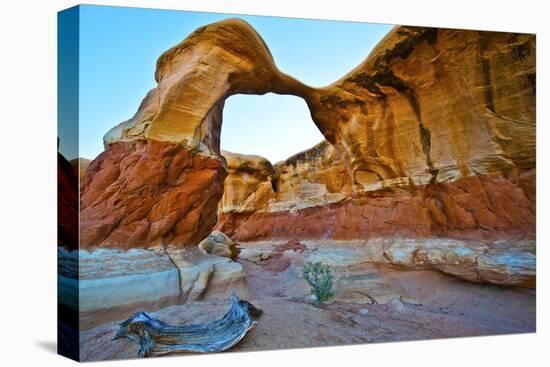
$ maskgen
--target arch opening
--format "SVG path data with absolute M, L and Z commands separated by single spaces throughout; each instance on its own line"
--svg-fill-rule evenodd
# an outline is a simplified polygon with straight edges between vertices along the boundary
M 254 95 L 242 94 L 234 95 L 226 99 L 223 111 L 223 121 L 221 129 L 220 144 L 222 150 L 247 155 L 257 155 L 265 158 L 274 163 L 285 160 L 295 154 L 313 147 L 325 139 L 313 121 L 308 107 L 305 101 L 299 97 L 292 95 L 282 95 L 270 93 L 263 95 Z

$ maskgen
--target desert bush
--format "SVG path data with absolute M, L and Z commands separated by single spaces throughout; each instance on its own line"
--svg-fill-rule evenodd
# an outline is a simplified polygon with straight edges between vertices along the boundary
M 329 266 L 320 262 L 305 262 L 303 268 L 303 273 L 304 279 L 308 282 L 311 287 L 311 291 L 315 298 L 316 305 L 319 306 L 324 302 L 334 297 L 333 289 L 334 278 Z

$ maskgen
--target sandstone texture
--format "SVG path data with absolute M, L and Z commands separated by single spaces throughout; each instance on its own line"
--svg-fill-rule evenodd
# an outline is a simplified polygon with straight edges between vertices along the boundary
M 228 19 L 200 27 L 182 42 L 162 54 L 157 61 L 155 76 L 158 86 L 150 91 L 133 117 L 110 130 L 104 137 L 105 144 L 109 145 L 116 142 L 140 139 L 167 141 L 178 143 L 206 155 L 218 156 L 220 152 L 220 135 L 224 100 L 233 94 L 264 94 L 270 92 L 286 94 L 302 94 L 307 87 L 293 78 L 279 71 L 267 46 L 258 33 L 245 21 L 238 19 Z
M 380 237 L 439 238 L 478 240 L 531 240 L 535 238 L 535 132 L 536 48 L 534 35 L 399 26 L 394 28 L 360 65 L 329 86 L 314 89 L 279 71 L 265 42 L 249 24 L 235 18 L 201 27 L 158 59 L 155 77 L 158 84 L 144 99 L 136 114 L 104 135 L 106 151 L 91 163 L 81 187 L 81 247 L 88 248 L 103 246 L 122 248 L 165 246 L 183 247 L 200 243 L 214 227 L 238 242 L 277 239 L 316 239 L 351 240 Z M 261 157 L 220 152 L 219 143 L 224 99 L 236 93 L 261 94 L 269 92 L 297 95 L 307 101 L 312 118 L 327 140 L 282 162 L 271 163 Z
M 263 94 L 268 92 L 285 93 L 298 93 L 303 85 L 294 79 L 278 71 L 267 47 L 255 30 L 242 20 L 230 19 L 199 28 L 180 44 L 165 52 L 158 60 L 155 76 L 158 86 L 149 92 L 133 117 L 112 129 L 103 137 L 107 149 L 90 164 L 86 178 L 81 186 L 81 246 L 85 248 L 104 246 L 125 248 L 154 246 L 161 244 L 176 246 L 196 245 L 209 234 L 216 221 L 217 204 L 223 194 L 223 183 L 226 173 L 225 161 L 218 150 L 224 100 L 232 94 L 241 93 Z
M 148 248 L 169 243 L 176 245 L 198 244 L 209 233 L 216 222 L 216 209 L 223 192 L 223 180 L 225 176 L 224 163 L 195 153 L 175 143 L 153 140 L 149 141 L 121 142 L 112 145 L 89 165 L 86 177 L 81 186 L 80 248 L 106 247 L 116 247 L 126 249 L 136 247 Z
M 272 164 L 263 157 L 244 155 L 223 151 L 222 154 L 226 159 L 228 167 L 228 176 L 224 183 L 225 190 L 220 206 L 220 214 L 273 212 L 290 211 L 294 212 L 300 209 L 335 203 L 350 197 L 352 192 L 352 187 L 350 177 L 344 162 L 331 143 L 324 141 L 311 149 L 289 158 L 285 161 Z
M 203 253 L 226 257 L 234 260 L 237 256 L 239 252 L 235 243 L 228 237 L 222 232 L 218 231 L 213 231 L 208 237 L 199 243 L 198 247 Z
M 530 201 L 522 187 L 520 178 L 507 178 L 499 174 L 489 174 L 481 176 L 473 175 L 457 181 L 444 182 L 430 185 L 390 188 L 353 194 L 343 199 L 323 205 L 272 211 L 267 210 L 230 212 L 221 211 L 217 227 L 237 241 L 255 241 L 265 239 L 289 239 L 296 238 L 319 239 L 361 239 L 366 237 L 391 236 L 443 237 L 447 238 L 491 240 L 496 239 L 535 239 L 535 202 Z M 302 186 L 296 185 L 299 189 L 289 194 L 303 196 Z M 290 202 L 275 202 L 272 206 L 285 205 Z

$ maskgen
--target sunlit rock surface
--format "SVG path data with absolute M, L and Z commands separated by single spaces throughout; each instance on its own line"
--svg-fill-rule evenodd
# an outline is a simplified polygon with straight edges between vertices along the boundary
M 180 247 L 197 244 L 209 234 L 216 221 L 217 204 L 223 193 L 223 181 L 226 175 L 225 159 L 220 155 L 219 142 L 224 100 L 232 94 L 243 93 L 263 94 L 269 92 L 296 94 L 306 87 L 294 79 L 278 71 L 266 44 L 251 26 L 239 19 L 230 19 L 201 27 L 181 43 L 162 54 L 158 60 L 155 76 L 158 86 L 148 93 L 134 116 L 110 130 L 103 138 L 107 149 L 90 164 L 86 178 L 81 186 L 81 246 L 88 248 L 101 246 L 120 247 L 148 247 L 167 244 Z

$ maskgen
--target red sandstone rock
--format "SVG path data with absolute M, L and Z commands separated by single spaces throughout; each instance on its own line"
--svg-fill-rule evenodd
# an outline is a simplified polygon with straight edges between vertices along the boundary
M 362 193 L 342 202 L 307 208 L 292 212 L 288 211 L 244 213 L 222 213 L 216 227 L 237 241 L 250 241 L 270 239 L 289 239 L 293 238 L 310 239 L 360 239 L 382 236 L 443 237 L 469 239 L 535 239 L 535 215 L 534 206 L 520 186 L 518 178 L 493 174 L 484 176 L 471 176 L 452 182 L 407 188 L 395 188 Z
M 223 193 L 223 180 L 226 174 L 223 161 L 199 155 L 173 142 L 145 141 L 122 142 L 114 144 L 90 164 L 87 175 L 81 187 L 81 247 L 109 246 L 122 248 L 149 247 L 167 244 L 178 246 L 195 245 L 208 235 L 216 222 L 217 205 Z

